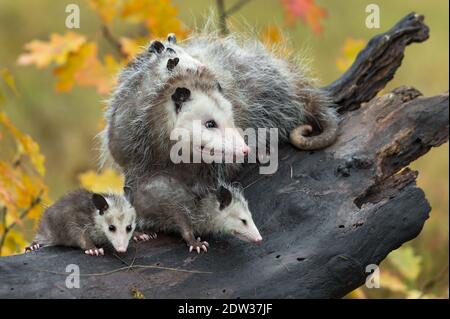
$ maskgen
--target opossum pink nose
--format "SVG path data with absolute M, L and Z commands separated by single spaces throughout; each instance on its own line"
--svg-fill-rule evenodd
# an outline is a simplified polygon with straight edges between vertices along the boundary
M 123 247 L 119 247 L 115 250 L 119 253 L 125 253 L 127 249 Z
M 254 240 L 253 242 L 256 244 L 260 244 L 262 241 L 263 240 L 261 236 L 255 239 Z

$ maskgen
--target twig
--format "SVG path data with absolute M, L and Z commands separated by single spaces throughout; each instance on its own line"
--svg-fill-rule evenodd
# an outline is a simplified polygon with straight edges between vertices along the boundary
M 156 269 L 173 271 L 190 273 L 201 274 L 212 274 L 212 272 L 201 271 L 189 270 L 175 268 L 159 266 L 147 265 L 132 265 L 132 269 L 137 268 L 152 269 Z M 105 272 L 80 274 L 80 276 L 103 276 L 130 269 L 130 266 L 125 266 L 127 267 L 123 267 L 109 271 Z M 69 274 L 66 272 L 60 272 L 47 270 L 43 269 L 31 268 L 32 269 L 39 272 L 43 272 L 58 275 L 63 275 L 67 276 Z
M 217 7 L 219 15 L 219 26 L 220 32 L 222 35 L 226 35 L 230 32 L 229 31 L 227 27 L 227 14 L 225 10 L 224 0 L 217 0 Z
M 217 8 L 219 16 L 219 25 L 220 33 L 223 35 L 227 35 L 229 32 L 227 25 L 227 21 L 228 17 L 240 10 L 241 8 L 253 0 L 241 0 L 235 3 L 232 7 L 227 10 L 225 8 L 224 0 L 218 0 L 216 1 L 217 5 Z
M 226 11 L 226 16 L 230 16 L 240 10 L 240 9 L 251 1 L 253 0 L 241 0 L 237 2 L 234 5 Z
M 103 36 L 116 50 L 120 56 L 124 58 L 128 58 L 127 54 L 124 53 L 122 49 L 122 45 L 112 34 L 110 30 L 107 25 L 103 24 L 101 26 L 101 31 Z

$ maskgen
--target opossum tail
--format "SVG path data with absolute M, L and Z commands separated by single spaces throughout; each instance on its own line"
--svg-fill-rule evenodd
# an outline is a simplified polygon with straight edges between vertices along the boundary
M 334 143 L 337 138 L 338 134 L 338 120 L 333 109 L 328 108 L 318 121 L 322 129 L 322 133 L 318 135 L 312 136 L 306 136 L 311 133 L 312 133 L 313 129 L 312 125 L 306 124 L 300 125 L 291 131 L 289 137 L 291 144 L 298 148 L 302 150 L 315 150 L 324 148 Z

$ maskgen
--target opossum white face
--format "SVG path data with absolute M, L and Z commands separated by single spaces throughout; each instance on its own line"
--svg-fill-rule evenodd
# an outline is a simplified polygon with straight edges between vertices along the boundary
M 249 148 L 235 126 L 232 105 L 220 92 L 219 88 L 215 91 L 202 92 L 201 90 L 191 90 L 187 88 L 181 87 L 176 89 L 172 96 L 172 100 L 175 113 L 174 128 L 187 130 L 190 134 L 190 139 L 193 144 L 193 152 L 197 152 L 205 155 L 215 155 L 213 154 L 232 155 L 238 157 L 243 157 L 248 154 Z
M 216 197 L 218 201 L 218 210 L 215 222 L 221 225 L 224 233 L 228 233 L 235 236 L 240 239 L 248 242 L 257 243 L 261 242 L 262 238 L 253 220 L 251 212 L 249 211 L 248 204 L 242 194 L 235 190 L 231 191 L 226 187 L 220 186 L 216 193 Z
M 93 194 L 93 200 L 94 204 L 97 209 L 95 220 L 96 226 L 103 232 L 105 236 L 117 252 L 122 253 L 126 252 L 128 245 L 136 226 L 136 214 L 135 210 L 130 203 L 125 197 L 117 195 L 104 197 L 99 194 Z

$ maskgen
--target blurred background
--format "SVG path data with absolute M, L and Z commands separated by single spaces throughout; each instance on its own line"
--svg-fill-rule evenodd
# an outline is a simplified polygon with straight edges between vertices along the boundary
M 1 0 L 0 5 L 0 68 L 3 78 L 0 83 L 0 147 L 0 216 L 2 204 L 6 207 L 0 232 L 3 255 L 21 252 L 24 244 L 32 238 L 33 226 L 41 211 L 39 207 L 56 199 L 62 194 L 82 184 L 96 190 L 114 182 L 120 186 L 121 177 L 111 171 L 97 172 L 98 144 L 95 137 L 103 127 L 102 112 L 117 70 L 138 51 L 140 46 L 152 39 L 164 36 L 169 32 L 175 32 L 182 37 L 209 18 L 219 22 L 221 2 L 228 11 L 227 28 L 232 32 L 251 31 L 268 45 L 287 45 L 287 50 L 309 56 L 313 75 L 324 85 L 336 79 L 352 62 L 356 54 L 371 37 L 390 28 L 401 18 L 412 11 L 425 15 L 425 20 L 431 31 L 430 39 L 421 44 L 413 44 L 407 48 L 402 66 L 382 93 L 402 85 L 414 86 L 427 96 L 448 91 L 449 81 L 448 0 L 373 1 L 369 0 L 336 1 L 314 0 L 191 0 L 187 1 L 177 0 L 85 0 L 55 1 Z M 381 265 L 381 289 L 361 288 L 350 294 L 348 298 L 448 298 L 449 221 L 448 144 L 433 150 L 410 165 L 419 172 L 418 184 L 424 189 L 433 209 L 430 218 L 419 236 L 390 255 Z M 375 2 L 380 8 L 380 29 L 368 29 L 365 24 L 366 6 Z M 65 12 L 67 4 L 77 4 L 80 10 L 80 29 L 66 28 L 66 20 L 70 13 Z M 12 184 L 11 176 L 18 180 L 17 184 Z M 37 198 L 43 198 L 38 204 L 32 201 Z

